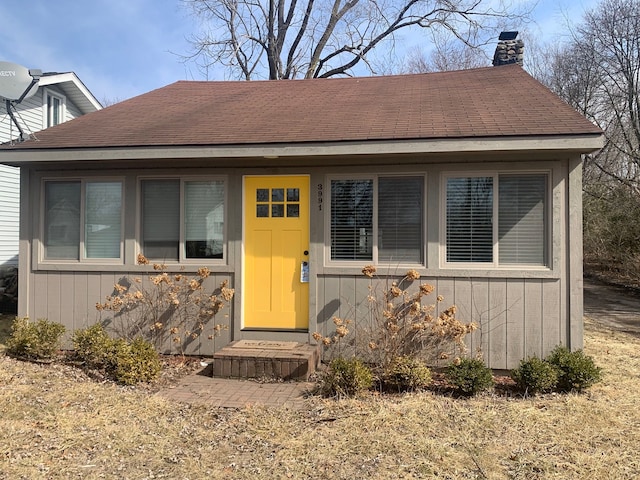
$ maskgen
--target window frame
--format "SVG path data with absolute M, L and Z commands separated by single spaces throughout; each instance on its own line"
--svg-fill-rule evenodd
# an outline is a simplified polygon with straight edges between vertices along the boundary
M 125 231 L 126 191 L 125 186 L 126 178 L 117 176 L 99 177 L 93 176 L 91 177 L 45 177 L 41 178 L 40 195 L 40 208 L 39 229 L 40 233 L 38 263 L 45 265 L 58 264 L 96 264 L 125 265 Z M 91 183 L 108 183 L 106 182 L 120 183 L 121 189 L 120 224 L 119 256 L 114 258 L 87 257 L 85 245 L 86 237 L 86 184 Z M 68 258 L 46 258 L 47 245 L 45 241 L 46 215 L 46 183 L 70 183 L 76 182 L 80 184 L 80 210 L 79 215 L 80 221 L 78 251 L 78 258 L 74 259 Z
M 178 180 L 179 184 L 179 198 L 180 202 L 179 209 L 180 218 L 178 248 L 178 259 L 160 259 L 148 258 L 151 262 L 162 263 L 168 265 L 228 265 L 229 261 L 228 256 L 228 234 L 229 186 L 228 175 L 208 175 L 204 176 L 188 175 L 168 175 L 164 176 L 152 175 L 137 176 L 136 182 L 137 186 L 136 215 L 136 229 L 135 233 L 136 255 L 141 254 L 146 255 L 143 249 L 143 194 L 142 181 Z M 186 237 L 185 214 L 186 203 L 185 192 L 185 183 L 192 182 L 209 182 L 211 181 L 222 182 L 223 188 L 223 223 L 222 258 L 186 258 Z
M 43 106 L 42 123 L 43 129 L 49 128 L 65 122 L 66 114 L 66 96 L 49 88 L 43 88 Z M 49 106 L 49 97 L 50 97 L 60 100 L 59 115 L 60 115 L 59 122 L 54 124 L 51 120 L 51 113 Z
M 324 262 L 326 267 L 356 267 L 361 268 L 367 264 L 379 266 L 395 267 L 399 266 L 417 268 L 426 268 L 428 256 L 427 245 L 427 199 L 428 195 L 427 172 L 385 173 L 365 174 L 357 173 L 349 174 L 329 175 L 325 176 L 325 189 L 327 193 L 324 224 L 325 235 L 324 250 Z M 421 222 L 422 226 L 421 237 L 422 237 L 420 254 L 421 262 L 404 262 L 380 261 L 378 248 L 379 240 L 379 178 L 402 178 L 404 177 L 418 177 L 422 179 L 422 207 Z M 361 260 L 335 260 L 331 258 L 332 233 L 331 229 L 332 211 L 331 201 L 332 195 L 332 183 L 335 179 L 341 181 L 350 180 L 354 181 L 369 180 L 373 181 L 373 200 L 372 207 L 373 211 L 372 220 L 372 250 L 371 259 Z
M 552 250 L 553 238 L 553 206 L 552 169 L 541 169 L 539 170 L 483 170 L 442 172 L 440 184 L 440 236 L 439 240 L 440 252 L 440 268 L 465 270 L 466 269 L 475 270 L 479 269 L 492 270 L 528 270 L 549 271 L 553 270 L 553 254 Z M 500 186 L 499 179 L 502 174 L 508 176 L 545 175 L 546 181 L 544 214 L 545 220 L 545 232 L 544 265 L 520 263 L 500 263 L 499 259 L 500 251 L 499 224 L 500 226 L 499 211 L 500 203 L 499 192 Z M 447 181 L 452 178 L 482 178 L 492 177 L 492 246 L 492 262 L 457 262 L 447 261 Z

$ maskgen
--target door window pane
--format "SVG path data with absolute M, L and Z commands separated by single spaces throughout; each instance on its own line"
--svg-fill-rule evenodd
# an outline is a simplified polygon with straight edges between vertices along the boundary
M 269 200 L 269 189 L 257 189 L 256 194 L 256 201 L 259 202 L 268 202 Z
M 86 182 L 85 224 L 84 228 L 85 238 L 85 258 L 120 258 L 121 252 L 121 234 L 122 186 L 121 182 Z
M 284 217 L 284 205 L 282 204 L 273 204 L 272 207 L 272 217 L 276 217 L 276 218 L 280 217 Z
M 272 190 L 272 201 L 275 202 L 284 202 L 284 189 L 280 188 L 275 188 L 273 189 Z
M 269 205 L 267 204 L 260 204 L 256 206 L 256 216 L 259 218 L 268 218 L 269 216 Z
M 44 258 L 49 259 L 79 259 L 80 241 L 81 181 L 70 181 L 68 182 L 45 182 L 45 189 L 44 247 Z
M 299 204 L 287 204 L 287 217 L 294 218 L 298 218 L 299 216 Z
M 299 202 L 300 200 L 299 189 L 297 188 L 288 188 L 287 191 L 287 202 Z

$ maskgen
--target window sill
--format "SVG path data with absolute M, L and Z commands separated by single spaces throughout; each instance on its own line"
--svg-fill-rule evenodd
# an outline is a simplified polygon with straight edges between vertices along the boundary
M 153 269 L 153 261 L 148 265 L 139 265 L 116 263 L 56 262 L 40 262 L 34 266 L 34 270 L 39 271 L 100 272 L 119 272 L 134 273 L 138 272 L 142 274 L 157 272 Z M 197 272 L 199 268 L 206 267 L 213 273 L 230 273 L 234 271 L 228 264 L 217 264 L 203 262 L 199 263 L 167 264 L 165 271 L 169 273 L 183 273 L 188 274 Z
M 422 277 L 430 278 L 503 278 L 526 279 L 530 278 L 549 279 L 560 279 L 560 272 L 547 267 L 515 267 L 511 268 L 497 267 L 473 267 L 451 268 L 447 267 L 439 268 L 427 268 L 423 266 L 409 265 L 397 265 L 392 266 L 376 265 L 376 276 L 382 277 L 386 276 L 395 277 L 403 276 L 410 269 L 416 270 Z M 362 269 L 367 265 L 371 265 L 370 261 L 359 266 L 351 265 L 327 265 L 316 270 L 316 274 L 320 276 L 336 276 L 340 275 L 363 276 Z

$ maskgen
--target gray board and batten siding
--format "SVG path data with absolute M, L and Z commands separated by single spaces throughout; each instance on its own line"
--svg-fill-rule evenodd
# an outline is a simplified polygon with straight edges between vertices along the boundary
M 544 356 L 557 344 L 582 348 L 582 247 L 581 212 L 581 159 L 578 153 L 518 152 L 511 154 L 462 154 L 359 159 L 330 159 L 322 168 L 312 159 L 273 159 L 270 167 L 260 167 L 255 160 L 232 160 L 214 169 L 201 160 L 181 160 L 179 171 L 173 161 L 136 162 L 135 167 L 125 162 L 97 162 L 88 170 L 86 164 L 65 164 L 49 169 L 46 164 L 23 166 L 22 187 L 33 193 L 22 198 L 21 282 L 30 287 L 21 290 L 19 313 L 60 322 L 71 330 L 109 319 L 108 312 L 99 313 L 94 305 L 113 293 L 113 285 L 125 276 L 144 277 L 151 268 L 136 265 L 138 181 L 139 177 L 180 175 L 217 176 L 227 179 L 226 259 L 223 264 L 193 264 L 186 266 L 185 273 L 193 272 L 200 266 L 207 266 L 213 272 L 206 284 L 212 289 L 225 279 L 236 292 L 227 318 L 217 318 L 216 323 L 228 322 L 231 328 L 215 341 L 217 350 L 233 339 L 287 340 L 314 343 L 311 334 L 316 331 L 329 335 L 334 329 L 333 316 L 358 320 L 366 302 L 369 280 L 360 271 L 367 262 L 342 266 L 328 261 L 327 210 L 316 190 L 320 187 L 327 193 L 331 176 L 364 175 L 368 173 L 425 175 L 425 265 L 378 265 L 378 275 L 396 277 L 413 267 L 423 276 L 418 282 L 426 281 L 436 287 L 434 294 L 444 296 L 444 305 L 456 304 L 459 320 L 477 322 L 480 328 L 469 337 L 468 346 L 471 353 L 480 350 L 489 366 L 496 369 L 514 368 L 521 359 L 531 355 Z M 309 330 L 292 332 L 246 331 L 241 326 L 242 292 L 242 179 L 244 175 L 294 175 L 310 175 L 310 266 Z M 543 268 L 445 268 L 442 264 L 442 178 L 445 173 L 467 171 L 548 172 L 550 185 L 548 266 Z M 66 178 L 125 178 L 124 264 L 49 263 L 41 261 L 41 192 L 43 179 Z M 205 337 L 190 344 L 186 353 L 211 356 L 214 344 Z M 169 266 L 169 271 L 179 272 L 184 265 Z

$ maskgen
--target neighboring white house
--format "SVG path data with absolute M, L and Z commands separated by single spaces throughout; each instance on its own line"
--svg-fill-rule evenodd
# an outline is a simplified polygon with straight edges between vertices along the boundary
M 73 72 L 66 73 L 44 73 L 39 81 L 37 93 L 16 105 L 15 115 L 25 135 L 34 135 L 37 139 L 37 132 L 44 129 L 103 108 L 100 103 Z M 19 168 L 0 165 L 0 266 L 18 266 L 19 216 Z M 5 100 L 0 98 L 0 143 L 6 143 L 19 138 L 20 134 L 19 130 L 8 115 Z

